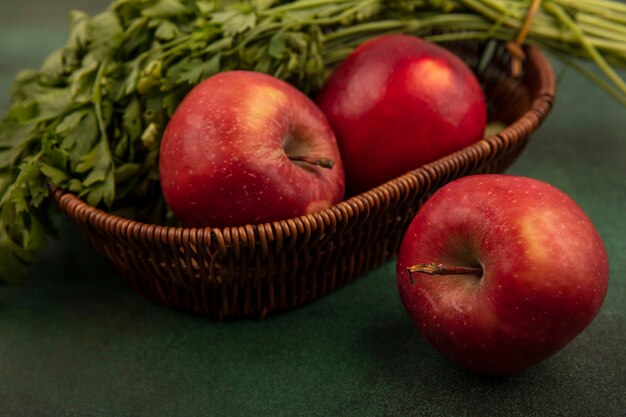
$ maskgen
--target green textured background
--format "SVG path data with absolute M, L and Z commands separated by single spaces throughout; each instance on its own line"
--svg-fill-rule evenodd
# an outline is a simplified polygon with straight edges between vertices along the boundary
M 626 144 L 626 111 L 573 71 L 562 74 L 556 107 L 510 173 L 530 176 L 552 183 L 575 198 L 595 223 L 607 247 L 612 268 L 607 300 L 594 323 L 561 352 L 534 368 L 514 377 L 492 378 L 473 375 L 448 363 L 421 340 L 409 321 L 396 294 L 393 262 L 313 304 L 263 321 L 218 322 L 174 312 L 140 299 L 116 274 L 110 265 L 89 247 L 71 224 L 60 218 L 61 238 L 50 241 L 22 287 L 0 287 L 0 416 L 264 416 L 268 415 L 449 416 L 518 416 L 541 415 L 568 416 L 626 416 Z M 18 69 L 38 66 L 48 52 L 63 44 L 67 33 L 67 14 L 72 7 L 95 13 L 107 7 L 107 0 L 23 0 L 17 3 L 0 0 L 0 115 L 7 109 L 11 81 Z

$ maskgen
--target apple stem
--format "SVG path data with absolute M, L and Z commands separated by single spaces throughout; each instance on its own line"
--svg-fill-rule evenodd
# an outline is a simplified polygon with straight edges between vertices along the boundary
M 332 169 L 335 163 L 334 161 L 326 158 L 319 158 L 303 156 L 293 156 L 295 157 L 290 156 L 289 159 L 293 161 L 303 162 L 309 164 L 322 167 L 328 169 Z
M 413 273 L 420 273 L 430 275 L 474 275 L 480 277 L 483 275 L 483 270 L 479 267 L 465 267 L 449 266 L 441 264 L 427 263 L 423 264 L 418 264 L 407 268 L 412 285 L 414 284 Z

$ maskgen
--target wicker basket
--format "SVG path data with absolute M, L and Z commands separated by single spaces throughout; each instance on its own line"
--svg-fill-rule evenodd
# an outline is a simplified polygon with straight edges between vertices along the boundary
M 524 148 L 530 136 L 550 111 L 555 92 L 555 78 L 550 64 L 537 48 L 528 47 L 523 76 L 515 78 L 509 76 L 510 58 L 503 45 L 499 45 L 482 71 L 478 69 L 487 44 L 474 42 L 449 45 L 450 49 L 462 57 L 477 73 L 488 99 L 490 118 L 509 125 L 504 130 L 475 144 L 319 213 L 272 223 L 220 229 L 173 228 L 141 223 L 111 215 L 86 204 L 75 196 L 56 189 L 52 195 L 57 204 L 81 230 L 94 247 L 112 261 L 119 273 L 144 297 L 175 309 L 222 319 L 236 317 L 263 317 L 271 313 L 286 310 L 320 298 L 389 260 L 396 254 L 405 231 L 421 204 L 438 188 L 459 177 L 471 174 L 502 171 L 511 164 Z

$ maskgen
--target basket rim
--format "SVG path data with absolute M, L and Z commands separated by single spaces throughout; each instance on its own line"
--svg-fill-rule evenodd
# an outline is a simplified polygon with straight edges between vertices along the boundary
M 502 136 L 509 136 L 515 140 L 531 134 L 545 118 L 552 107 L 556 90 L 556 78 L 551 65 L 546 56 L 536 46 L 525 46 L 526 57 L 524 65 L 533 68 L 538 74 L 538 87 L 535 94 L 530 97 L 530 106 L 523 114 L 501 131 L 478 141 L 460 150 L 417 168 L 362 193 L 355 195 L 321 211 L 300 216 L 269 222 L 219 228 L 209 227 L 193 227 L 158 225 L 125 218 L 115 215 L 96 207 L 90 205 L 75 194 L 52 185 L 49 186 L 51 196 L 61 210 L 72 218 L 80 211 L 84 220 L 89 223 L 115 225 L 115 229 L 142 230 L 142 235 L 178 240 L 181 236 L 203 232 L 204 236 L 215 234 L 220 241 L 233 235 L 252 236 L 256 230 L 265 230 L 269 232 L 276 230 L 283 230 L 310 229 L 311 225 L 322 224 L 327 225 L 330 218 L 346 219 L 352 211 L 358 214 L 368 211 L 374 201 L 385 201 L 385 196 L 401 194 L 411 189 L 410 183 L 418 183 L 420 177 L 437 175 L 438 168 L 442 168 L 454 159 L 485 147 L 490 148 L 505 140 Z

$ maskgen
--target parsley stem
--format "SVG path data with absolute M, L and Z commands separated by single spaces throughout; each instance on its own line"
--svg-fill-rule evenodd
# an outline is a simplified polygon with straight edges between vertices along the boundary
M 293 1 L 293 2 L 271 8 L 269 11 L 272 14 L 289 12 L 322 6 L 327 4 L 334 5 L 344 3 L 354 3 L 354 0 L 301 0 L 299 1 Z
M 93 90 L 92 99 L 99 128 L 101 134 L 104 142 L 108 144 L 108 136 L 102 113 L 102 93 L 101 89 L 103 80 L 104 72 L 106 68 L 108 62 L 106 59 L 99 64 L 99 65 L 94 82 Z
M 583 48 L 593 60 L 600 69 L 622 93 L 626 94 L 626 83 L 621 78 L 610 66 L 594 46 L 590 43 L 581 30 L 576 24 L 563 10 L 560 6 L 548 3 L 543 6 L 554 14 L 573 34 L 577 39 Z

